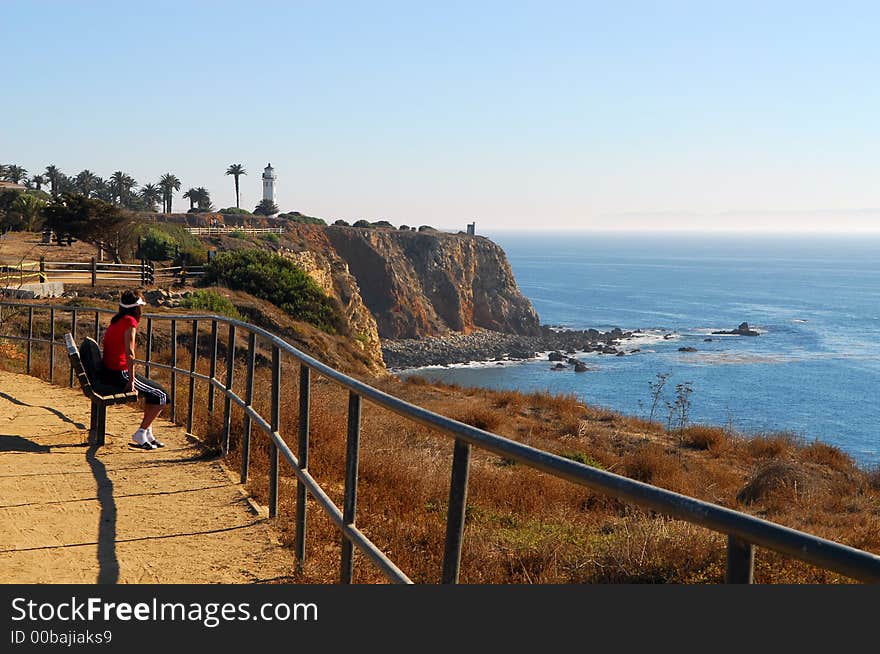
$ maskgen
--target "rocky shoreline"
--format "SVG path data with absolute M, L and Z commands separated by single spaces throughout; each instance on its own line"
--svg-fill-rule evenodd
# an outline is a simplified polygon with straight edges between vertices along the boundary
M 551 352 L 550 360 L 563 368 L 571 365 L 578 369 L 579 360 L 572 356 L 577 352 L 594 352 L 614 356 L 623 356 L 627 353 L 620 348 L 622 341 L 631 339 L 640 334 L 640 330 L 633 332 L 615 328 L 608 332 L 600 332 L 594 329 L 584 330 L 558 330 L 543 325 L 539 336 L 523 336 L 486 330 L 477 330 L 467 334 L 453 332 L 444 336 L 415 339 L 382 340 L 382 352 L 386 365 L 390 370 L 456 364 L 483 361 L 512 361 L 533 359 L 543 352 Z

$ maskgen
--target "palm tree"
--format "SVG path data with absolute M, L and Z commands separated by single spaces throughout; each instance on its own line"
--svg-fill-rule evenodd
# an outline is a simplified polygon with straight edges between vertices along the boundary
M 59 191 L 59 186 L 61 171 L 54 165 L 51 164 L 46 167 L 46 176 L 50 182 L 51 192 L 52 196 L 57 196 Z
M 211 202 L 209 191 L 204 187 L 198 187 L 196 190 L 196 202 L 198 205 L 200 210 L 205 211 L 212 211 L 214 208 Z
M 43 189 L 40 188 L 47 183 L 45 176 L 41 174 L 36 174 L 31 177 L 30 182 L 38 191 Z
M 4 177 L 6 180 L 16 184 L 27 177 L 27 170 L 22 167 L 15 165 L 6 165 L 4 168 Z
M 176 176 L 171 173 L 166 173 L 159 179 L 159 186 L 163 192 L 163 213 L 171 213 L 173 196 L 174 191 L 180 190 L 181 186 L 181 182 Z
M 136 181 L 129 175 L 121 171 L 115 171 L 109 180 L 109 184 L 114 194 L 117 206 L 128 206 L 130 202 L 131 189 L 137 185 Z
M 241 164 L 232 164 L 227 169 L 225 174 L 234 176 L 236 200 L 236 208 L 240 208 L 239 199 L 239 176 L 248 174 Z
M 37 197 L 22 192 L 16 199 L 11 208 L 17 213 L 21 215 L 24 225 L 26 231 L 34 231 L 36 224 L 42 213 L 42 208 L 47 203 Z
M 275 203 L 263 198 L 253 211 L 254 214 L 259 214 L 269 216 L 273 216 L 279 213 L 279 209 Z
M 193 209 L 198 198 L 198 192 L 196 188 L 191 188 L 184 192 L 182 196 L 185 199 L 189 199 L 190 203 L 190 209 Z
M 76 191 L 88 198 L 97 190 L 102 182 L 101 178 L 88 169 L 85 169 L 76 175 L 75 182 Z
M 162 197 L 162 191 L 156 184 L 148 183 L 143 186 L 139 192 L 139 196 L 141 199 L 152 211 L 156 211 L 156 205 Z

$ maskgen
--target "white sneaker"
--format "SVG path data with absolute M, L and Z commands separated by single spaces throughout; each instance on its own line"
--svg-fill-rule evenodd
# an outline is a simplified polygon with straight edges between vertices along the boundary
M 151 444 L 155 448 L 164 447 L 164 443 L 156 439 L 153 434 L 152 428 L 153 427 L 149 426 L 146 431 L 147 442 Z
M 156 449 L 149 441 L 146 430 L 138 429 L 132 436 L 132 446 L 143 449 Z

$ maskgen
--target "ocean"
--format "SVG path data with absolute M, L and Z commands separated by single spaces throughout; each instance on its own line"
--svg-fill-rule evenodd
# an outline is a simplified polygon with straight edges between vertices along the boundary
M 537 234 L 492 233 L 486 234 L 505 249 L 521 291 L 531 300 L 543 323 L 561 328 L 642 330 L 642 336 L 622 343 L 624 351 L 641 350 L 623 357 L 577 353 L 591 370 L 578 374 L 570 370 L 552 371 L 546 359 L 500 365 L 494 363 L 418 369 L 415 373 L 429 378 L 472 386 L 575 394 L 587 403 L 632 415 L 647 416 L 651 406 L 651 386 L 660 374 L 668 375 L 664 399 L 673 404 L 677 384 L 690 384 L 690 422 L 725 425 L 747 434 L 786 431 L 809 441 L 818 440 L 840 447 L 864 467 L 880 463 L 880 236 Z M 742 321 L 760 332 L 759 336 L 716 336 L 711 331 L 735 329 Z M 654 418 L 666 421 L 669 413 L 662 400 Z M 680 352 L 681 347 L 696 348 L 697 352 Z

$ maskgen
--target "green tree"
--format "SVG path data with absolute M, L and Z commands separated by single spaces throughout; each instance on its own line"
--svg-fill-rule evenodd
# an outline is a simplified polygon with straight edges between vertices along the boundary
M 5 180 L 17 184 L 27 177 L 27 170 L 22 167 L 15 165 L 6 165 L 4 169 L 4 174 L 3 176 Z
M 211 200 L 209 191 L 204 187 L 198 187 L 196 190 L 197 195 L 196 202 L 200 210 L 205 212 L 209 212 L 215 210 Z
M 75 185 L 77 192 L 87 197 L 91 197 L 98 189 L 103 182 L 103 180 L 91 171 L 87 169 L 85 169 L 75 176 Z
M 42 216 L 42 210 L 46 202 L 34 196 L 27 193 L 22 193 L 14 202 L 11 209 L 18 214 L 21 218 L 23 229 L 27 231 L 35 231 Z
M 157 204 L 162 198 L 162 191 L 156 184 L 148 183 L 141 188 L 139 192 L 139 197 L 150 210 L 155 212 Z
M 42 190 L 42 186 L 47 183 L 45 176 L 41 174 L 34 174 L 30 179 L 30 184 L 37 190 Z
M 82 241 L 100 247 L 111 255 L 115 263 L 121 263 L 124 254 L 129 254 L 134 251 L 136 240 L 136 231 L 133 217 L 130 213 L 101 200 L 88 198 L 78 194 L 64 193 L 43 208 L 43 214 L 49 227 L 58 234 L 69 234 Z
M 263 198 L 253 211 L 254 214 L 259 214 L 269 216 L 277 214 L 279 211 L 279 209 L 275 203 Z
M 190 204 L 190 210 L 193 209 L 197 200 L 198 193 L 195 188 L 191 188 L 183 193 L 182 197 L 189 200 Z
M 121 171 L 116 171 L 111 176 L 108 182 L 113 194 L 117 206 L 121 206 L 130 207 L 131 203 L 131 192 L 137 183 L 131 176 Z
M 171 173 L 166 173 L 159 179 L 159 186 L 163 192 L 163 213 L 171 213 L 172 207 L 173 195 L 175 191 L 179 191 L 181 187 L 181 182 L 176 176 Z
M 234 181 L 236 200 L 236 208 L 240 208 L 239 193 L 239 177 L 248 173 L 241 164 L 232 164 L 228 166 L 225 174 L 234 176 Z
M 45 175 L 49 181 L 52 195 L 57 196 L 59 192 L 59 184 L 62 173 L 54 164 L 50 164 L 46 169 Z

